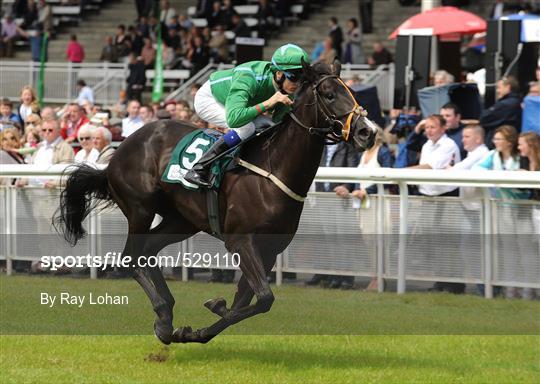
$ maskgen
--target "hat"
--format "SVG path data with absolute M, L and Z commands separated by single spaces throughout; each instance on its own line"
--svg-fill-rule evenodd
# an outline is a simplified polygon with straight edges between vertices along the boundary
M 103 119 L 98 117 L 96 116 L 98 115 L 94 116 L 90 119 L 90 121 L 92 124 L 98 126 L 96 125 L 101 125 L 103 120 Z
M 308 54 L 303 49 L 298 46 L 294 44 L 286 44 L 276 49 L 271 59 L 272 64 L 275 69 L 280 71 L 284 71 L 298 69 L 302 69 L 302 59 L 306 64 L 310 64 L 310 59 Z

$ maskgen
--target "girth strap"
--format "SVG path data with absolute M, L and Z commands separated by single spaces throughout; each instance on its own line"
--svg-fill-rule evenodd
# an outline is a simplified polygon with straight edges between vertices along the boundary
M 214 189 L 210 189 L 206 192 L 207 196 L 207 204 L 208 218 L 211 231 L 211 235 L 219 239 L 223 239 L 221 232 L 220 224 L 219 211 L 219 207 L 218 192 Z
M 266 178 L 270 180 L 279 188 L 290 197 L 295 200 L 303 203 L 305 201 L 305 197 L 303 197 L 295 193 L 273 174 L 262 169 L 242 159 L 238 159 L 238 164 L 249 170 Z

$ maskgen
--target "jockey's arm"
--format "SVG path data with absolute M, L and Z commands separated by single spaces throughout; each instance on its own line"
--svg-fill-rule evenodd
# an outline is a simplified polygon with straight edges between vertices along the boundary
M 243 73 L 235 77 L 237 78 L 232 83 L 225 104 L 227 125 L 231 128 L 237 128 L 246 125 L 252 121 L 261 113 L 265 111 L 264 107 L 260 104 L 251 106 L 249 103 L 252 98 L 257 85 L 255 78 L 251 74 Z
M 254 91 L 258 85 L 254 77 L 248 73 L 242 73 L 233 81 L 225 104 L 226 110 L 226 117 L 227 123 L 230 128 L 236 128 L 247 124 L 254 120 L 257 116 L 277 106 L 281 106 L 281 104 L 288 105 L 292 105 L 292 100 L 287 96 L 278 91 L 268 99 L 261 103 L 254 105 L 250 105 L 250 101 L 252 100 Z

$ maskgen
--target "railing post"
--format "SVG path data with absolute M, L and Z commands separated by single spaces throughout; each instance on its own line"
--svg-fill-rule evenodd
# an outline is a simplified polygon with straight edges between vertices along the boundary
M 188 269 L 184 264 L 184 254 L 185 256 L 188 252 L 189 253 L 191 258 L 192 252 L 192 239 L 190 238 L 186 240 L 185 240 L 181 243 L 182 245 L 182 256 L 180 259 L 182 263 L 182 276 L 181 278 L 183 282 L 187 282 L 188 280 Z
M 109 86 L 112 81 L 113 81 L 112 77 L 110 74 L 109 64 L 106 60 L 103 64 L 104 66 L 104 72 L 106 73 L 106 77 L 111 79 L 110 80 L 109 82 L 105 87 L 105 100 L 103 101 L 104 105 L 106 102 L 108 105 L 109 101 L 108 96 Z
M 31 88 L 36 88 L 34 82 L 34 62 L 32 59 L 28 64 L 28 84 L 29 84 L 33 87 Z
M 493 218 L 492 211 L 492 206 L 490 196 L 489 188 L 483 188 L 484 197 L 483 198 L 483 226 L 484 248 L 484 297 L 489 299 L 493 298 L 492 273 L 493 268 L 492 263 L 493 258 L 492 255 L 493 251 L 492 246 L 492 222 Z
M 68 103 L 71 102 L 71 92 L 72 82 L 73 70 L 72 63 L 70 62 L 68 62 L 67 73 L 68 74 L 67 91 L 66 100 L 68 100 Z
M 384 243 L 383 239 L 384 227 L 384 185 L 379 183 L 377 186 L 377 201 L 376 224 L 376 234 L 377 246 L 376 244 L 377 258 L 376 266 L 377 282 L 378 292 L 380 293 L 384 292 L 384 281 L 383 277 L 384 271 Z
M 92 258 L 97 255 L 98 249 L 97 239 L 98 237 L 98 223 L 99 217 L 95 209 L 91 211 L 89 217 L 89 225 L 90 257 Z M 97 279 L 97 267 L 91 265 L 90 270 L 90 279 Z
M 12 275 L 13 271 L 12 257 L 13 251 L 13 246 L 15 235 L 16 230 L 13 226 L 13 221 L 12 217 L 16 214 L 12 209 L 12 201 L 11 203 L 14 188 L 10 187 L 7 187 L 6 190 L 4 202 L 4 207 L 6 214 L 6 273 L 8 276 Z
M 16 257 L 18 252 L 17 245 L 17 237 L 18 233 L 17 228 L 17 194 L 23 192 L 24 188 L 22 189 L 12 188 L 9 202 L 10 206 L 11 218 L 11 228 L 12 232 L 13 240 L 11 244 L 11 252 L 12 261 Z
M 394 103 L 394 99 L 395 79 L 395 67 L 393 63 L 392 62 L 389 66 L 389 77 L 390 75 L 389 92 L 390 96 L 389 99 L 389 103 L 388 108 L 392 110 Z
M 282 272 L 283 264 L 283 253 L 281 253 L 277 255 L 276 264 L 276 271 L 275 269 L 276 276 L 276 286 L 281 286 L 282 284 L 283 276 Z M 288 249 L 283 252 L 288 252 Z
M 401 294 L 405 293 L 406 285 L 406 259 L 405 255 L 408 230 L 407 228 L 408 214 L 408 185 L 404 182 L 399 182 L 400 194 L 400 215 L 399 238 L 398 263 L 398 272 L 397 293 Z

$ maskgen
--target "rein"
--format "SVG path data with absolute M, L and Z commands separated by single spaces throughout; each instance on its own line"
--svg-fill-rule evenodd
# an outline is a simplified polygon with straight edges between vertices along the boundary
M 323 137 L 328 140 L 325 144 L 333 144 L 343 140 L 347 141 L 350 135 L 351 125 L 356 122 L 358 118 L 367 116 L 367 112 L 359 105 L 351 92 L 344 82 L 335 74 L 333 75 L 325 75 L 318 80 L 312 88 L 313 94 L 315 101 L 311 105 L 315 105 L 315 126 L 308 126 L 301 122 L 293 112 L 288 113 L 291 117 L 298 125 L 307 130 L 311 134 L 315 134 Z M 336 79 L 343 87 L 347 92 L 353 103 L 353 107 L 350 111 L 338 116 L 332 114 L 318 91 L 319 86 L 328 79 Z M 319 123 L 319 108 L 325 116 L 325 122 L 329 124 L 327 127 L 318 127 Z M 347 115 L 345 125 L 340 119 Z
M 351 126 L 358 118 L 367 116 L 367 112 L 357 103 L 352 93 L 343 81 L 336 75 L 325 75 L 318 80 L 312 88 L 315 101 L 309 105 L 315 105 L 316 115 L 315 126 L 309 127 L 300 121 L 292 110 L 289 114 L 293 121 L 301 127 L 308 130 L 309 134 L 316 134 L 328 140 L 324 144 L 333 144 L 343 140 L 347 141 L 349 137 Z M 353 109 L 339 116 L 332 114 L 319 93 L 318 88 L 322 83 L 329 79 L 336 79 L 345 89 L 353 102 Z M 305 200 L 306 196 L 302 196 L 296 193 L 272 173 L 242 159 L 238 157 L 238 165 L 243 167 L 263 177 L 268 179 L 292 199 L 302 204 Z M 318 127 L 319 108 L 325 116 L 325 122 L 329 123 L 329 127 Z M 257 135 L 259 136 L 276 126 L 272 126 Z M 347 115 L 345 125 L 340 119 Z M 275 130 L 271 137 L 272 138 L 276 131 Z

